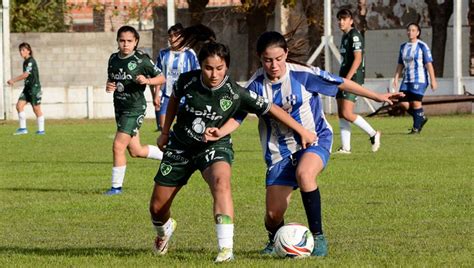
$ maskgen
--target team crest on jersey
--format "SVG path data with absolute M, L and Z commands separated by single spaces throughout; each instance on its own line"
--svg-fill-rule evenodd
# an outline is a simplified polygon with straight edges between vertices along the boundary
M 233 104 L 231 100 L 227 99 L 221 99 L 220 102 L 220 106 L 223 111 L 227 111 L 232 105 Z
M 136 69 L 137 65 L 138 64 L 134 61 L 132 61 L 128 63 L 128 69 L 131 71 L 135 69 Z
M 164 163 L 162 163 L 160 167 L 160 169 L 161 173 L 165 176 L 169 174 L 171 172 L 172 168 L 172 166 Z

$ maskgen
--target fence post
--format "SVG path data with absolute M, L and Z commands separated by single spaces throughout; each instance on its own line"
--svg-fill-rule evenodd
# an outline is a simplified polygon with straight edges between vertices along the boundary
M 93 108 L 94 104 L 93 95 L 93 86 L 87 86 L 87 118 L 89 119 L 93 119 L 94 117 L 94 112 Z

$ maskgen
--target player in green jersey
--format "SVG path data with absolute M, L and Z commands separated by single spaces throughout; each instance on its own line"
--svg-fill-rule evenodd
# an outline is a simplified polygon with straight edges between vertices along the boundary
M 363 37 L 358 30 L 354 28 L 352 12 L 348 9 L 342 9 L 337 14 L 339 27 L 343 33 L 340 49 L 342 60 L 339 75 L 340 76 L 353 81 L 360 85 L 364 84 L 365 69 L 364 62 L 364 41 Z M 337 153 L 347 154 L 351 154 L 351 123 L 356 125 L 369 135 L 372 146 L 372 151 L 375 152 L 379 149 L 381 132 L 374 130 L 370 124 L 362 117 L 354 113 L 355 102 L 357 101 L 357 95 L 344 91 L 339 91 L 336 97 L 338 108 L 338 112 L 341 135 L 341 148 L 337 149 Z
M 108 79 L 106 85 L 106 92 L 113 92 L 115 113 L 115 117 L 117 125 L 117 129 L 113 145 L 112 187 L 105 194 L 110 195 L 114 195 L 122 193 L 122 186 L 125 174 L 126 166 L 126 159 L 125 150 L 127 149 L 132 157 L 138 157 L 156 159 L 161 159 L 163 154 L 157 146 L 147 145 L 141 145 L 139 135 L 139 130 L 145 117 L 146 101 L 144 94 L 147 85 L 157 85 L 165 83 L 165 78 L 154 65 L 151 59 L 145 54 L 137 50 L 137 46 L 139 41 L 139 34 L 132 26 L 122 26 L 117 33 L 117 40 L 119 51 L 111 55 L 108 64 Z
M 176 227 L 176 221 L 170 217 L 171 213 L 170 209 L 174 198 L 195 171 L 199 170 L 209 186 L 213 199 L 213 208 L 218 244 L 218 254 L 214 262 L 224 262 L 233 260 L 234 212 L 231 191 L 231 165 L 233 158 L 232 140 L 228 135 L 217 141 L 204 142 L 203 139 L 206 128 L 219 128 L 230 118 L 244 111 L 260 115 L 268 113 L 296 131 L 301 137 L 303 146 L 314 143 L 316 138 L 315 134 L 305 129 L 289 116 L 286 112 L 263 97 L 247 91 L 227 76 L 230 59 L 228 48 L 222 44 L 211 41 L 203 45 L 198 55 L 198 59 L 202 70 L 196 70 L 182 74 L 175 84 L 170 99 L 162 132 L 158 139 L 158 145 L 165 152 L 155 179 L 155 184 L 150 203 L 150 212 L 157 234 L 155 241 L 155 249 L 158 254 L 166 254 L 168 247 L 169 241 Z M 182 97 L 186 97 L 182 107 L 178 110 L 179 102 Z M 177 120 L 173 127 L 173 132 L 169 131 L 176 116 Z
M 33 57 L 33 53 L 30 45 L 24 42 L 19 45 L 19 51 L 21 56 L 24 60 L 23 67 L 23 73 L 20 75 L 7 81 L 10 86 L 13 86 L 15 82 L 25 80 L 24 84 L 24 88 L 17 102 L 16 107 L 19 119 L 19 127 L 13 135 L 20 135 L 28 133 L 26 126 L 26 115 L 24 111 L 24 107 L 28 102 L 31 103 L 33 110 L 37 118 L 38 129 L 35 134 L 43 135 L 45 134 L 44 123 L 45 122 L 43 113 L 41 107 L 42 92 L 40 83 L 38 65 Z

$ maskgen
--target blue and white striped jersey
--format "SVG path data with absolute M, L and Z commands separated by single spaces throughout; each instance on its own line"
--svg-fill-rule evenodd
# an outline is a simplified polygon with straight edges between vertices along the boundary
M 166 78 L 166 83 L 162 87 L 162 91 L 165 96 L 170 97 L 172 91 L 173 85 L 176 81 L 181 73 L 187 72 L 192 70 L 201 69 L 196 55 L 193 49 L 186 49 L 183 51 L 173 51 L 169 48 L 160 50 L 156 61 L 156 65 L 162 72 Z
M 414 43 L 409 42 L 403 43 L 400 47 L 399 55 L 398 59 L 398 63 L 404 65 L 404 70 L 403 79 L 402 83 L 414 83 L 427 84 L 429 83 L 427 70 L 424 66 L 428 63 L 433 62 L 432 55 L 430 50 L 427 44 L 420 40 L 416 40 L 418 41 Z
M 308 130 L 315 132 L 318 137 L 318 145 L 326 149 L 330 152 L 332 145 L 332 128 L 326 119 L 323 111 L 322 102 L 319 94 L 331 96 L 335 96 L 338 91 L 338 85 L 344 82 L 342 78 L 316 68 L 312 68 L 297 64 L 290 63 L 286 63 L 286 74 L 279 80 L 275 82 L 271 82 L 266 76 L 265 71 L 261 67 L 246 84 L 247 89 L 267 98 L 269 101 L 279 106 L 286 111 L 298 122 Z M 266 164 L 270 166 L 286 157 L 291 155 L 301 149 L 301 141 L 300 136 L 280 122 L 268 115 L 264 115 L 259 118 L 259 127 L 260 139 Z

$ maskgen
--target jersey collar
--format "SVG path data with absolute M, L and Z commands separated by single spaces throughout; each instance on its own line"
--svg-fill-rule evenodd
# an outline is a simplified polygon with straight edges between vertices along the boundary
M 206 85 L 204 84 L 202 76 L 202 72 L 200 76 L 201 85 L 205 88 L 211 90 L 211 91 L 216 90 L 222 87 L 227 81 L 229 76 L 227 74 L 222 81 L 218 86 L 211 88 L 210 88 Z

